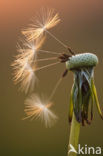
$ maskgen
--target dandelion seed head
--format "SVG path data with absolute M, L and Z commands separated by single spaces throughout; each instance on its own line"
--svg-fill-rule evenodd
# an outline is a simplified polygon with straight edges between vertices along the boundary
M 26 37 L 29 41 L 32 40 L 36 39 L 43 35 L 44 32 L 48 30 L 57 25 L 60 21 L 60 19 L 58 13 L 54 13 L 56 12 L 52 9 L 42 9 L 40 15 L 37 16 L 39 17 L 35 17 L 37 18 L 32 20 L 33 22 L 33 23 L 30 28 L 28 28 L 22 31 L 22 32 Z M 35 19 L 35 24 L 34 22 Z
M 66 68 L 72 70 L 73 69 L 87 67 L 93 67 L 97 65 L 98 61 L 98 59 L 96 55 L 91 53 L 84 53 L 82 54 L 78 54 L 69 58 L 69 59 L 66 63 Z
M 42 99 L 37 96 L 39 95 L 32 94 L 30 98 L 26 99 L 25 104 L 26 105 L 25 108 L 24 113 L 25 111 L 26 117 L 23 119 L 31 118 L 32 121 L 35 117 L 36 120 L 37 118 L 41 119 L 42 123 L 43 121 L 46 127 L 50 127 L 56 122 L 57 118 L 57 117 L 50 109 L 52 105 L 52 103 Z

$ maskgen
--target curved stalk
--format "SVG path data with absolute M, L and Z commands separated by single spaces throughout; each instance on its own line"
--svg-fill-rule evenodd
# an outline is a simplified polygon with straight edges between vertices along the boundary
M 78 145 L 80 130 L 80 123 L 78 122 L 77 121 L 73 112 L 72 125 L 71 123 L 70 137 L 69 136 L 70 140 L 69 138 L 68 152 L 68 156 L 77 156 Z

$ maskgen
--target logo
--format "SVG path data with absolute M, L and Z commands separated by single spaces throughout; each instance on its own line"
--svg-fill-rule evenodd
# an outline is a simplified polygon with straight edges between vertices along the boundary
M 70 149 L 68 153 L 69 154 L 71 152 L 77 153 L 77 152 L 74 147 L 70 144 L 69 147 L 70 145 Z
M 78 154 L 83 154 L 84 155 L 85 154 L 92 155 L 90 154 L 95 155 L 93 154 L 97 155 L 101 155 L 102 154 L 102 150 L 101 147 L 90 147 L 86 145 L 83 147 L 79 144 L 78 145 L 78 150 L 75 149 L 71 143 L 70 146 L 69 144 L 70 150 L 69 149 L 68 154 L 72 152 Z

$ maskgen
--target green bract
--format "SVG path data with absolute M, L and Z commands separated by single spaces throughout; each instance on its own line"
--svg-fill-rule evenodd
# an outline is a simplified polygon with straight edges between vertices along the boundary
M 95 67 L 98 62 L 98 59 L 96 55 L 89 53 L 85 53 L 83 54 L 79 54 L 69 57 L 68 61 L 66 63 L 66 68 L 74 73 L 74 82 L 72 87 L 70 100 L 69 111 L 69 120 L 71 123 L 73 112 L 74 112 L 76 119 L 79 122 L 83 124 L 81 125 L 85 125 L 85 120 L 87 124 L 91 124 L 90 123 L 93 117 L 93 106 L 95 102 L 97 107 L 97 108 L 100 115 L 103 120 L 103 116 L 100 108 L 97 94 L 94 82 L 94 65 Z M 90 121 L 88 116 L 91 116 Z M 90 115 L 89 114 L 90 111 Z
M 89 67 L 96 66 L 97 62 L 98 64 L 98 59 L 96 55 L 89 53 L 86 53 L 82 54 L 78 54 L 71 57 L 69 59 L 66 63 L 66 67 L 68 70 L 77 69 L 83 67 Z

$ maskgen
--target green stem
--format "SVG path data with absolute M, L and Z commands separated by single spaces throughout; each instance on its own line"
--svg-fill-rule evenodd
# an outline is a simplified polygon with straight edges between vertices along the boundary
M 68 150 L 68 156 L 77 156 L 77 153 L 71 151 L 70 153 L 70 150 L 73 149 L 69 146 L 72 145 L 77 152 L 78 148 L 78 143 L 79 139 L 80 127 L 80 123 L 78 122 L 77 121 L 74 114 L 73 113 L 72 124 L 71 125 L 70 136 Z

